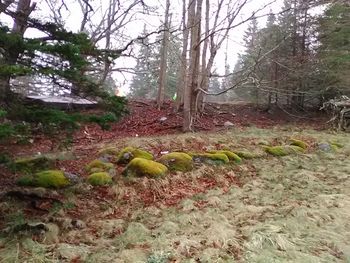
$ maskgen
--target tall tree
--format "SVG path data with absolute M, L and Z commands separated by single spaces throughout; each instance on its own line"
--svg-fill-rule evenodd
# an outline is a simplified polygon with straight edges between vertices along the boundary
M 320 84 L 326 90 L 337 89 L 341 93 L 350 94 L 350 52 L 349 54 L 350 46 L 350 4 L 346 2 L 335 2 L 327 7 L 324 15 L 319 22 L 319 37 L 321 45 L 319 49 L 320 69 Z
M 164 29 L 163 36 L 161 50 L 160 66 L 159 75 L 159 83 L 157 99 L 157 105 L 159 109 L 160 109 L 164 101 L 164 92 L 166 84 L 167 68 L 167 59 L 169 40 L 169 24 L 170 16 L 169 12 L 170 6 L 170 0 L 166 0 L 165 16 L 164 21 L 165 19 L 163 31 Z

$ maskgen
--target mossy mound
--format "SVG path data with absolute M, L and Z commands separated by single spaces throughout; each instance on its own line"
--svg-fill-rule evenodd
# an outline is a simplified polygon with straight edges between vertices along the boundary
M 101 156 L 108 155 L 115 156 L 119 154 L 119 150 L 115 147 L 105 147 L 107 148 L 103 148 L 98 151 L 98 154 Z
M 35 174 L 31 176 L 27 175 L 22 177 L 17 180 L 17 184 L 21 186 L 32 186 L 36 187 L 53 188 L 62 188 L 68 186 L 70 183 L 69 179 L 65 176 L 63 171 L 57 170 L 46 170 L 48 171 L 43 171 Z
M 227 156 L 227 155 L 220 153 L 205 153 L 201 154 L 194 154 L 192 155 L 194 162 L 206 163 L 207 164 L 214 165 L 218 165 L 225 164 L 229 163 L 229 159 Z
M 162 156 L 158 161 L 168 167 L 170 171 L 178 171 L 185 172 L 189 171 L 193 169 L 193 161 L 191 156 L 185 153 L 181 152 L 173 152 Z
M 264 147 L 265 151 L 270 154 L 276 156 L 286 156 L 291 154 L 302 153 L 304 152 L 304 149 L 298 146 L 292 145 L 284 145 L 286 146 L 282 146 Z
M 112 184 L 112 177 L 106 172 L 98 172 L 90 175 L 87 179 L 88 183 L 94 186 L 102 186 Z
M 131 147 L 126 147 L 120 151 L 117 157 L 117 163 L 125 165 L 135 158 L 141 158 L 149 160 L 153 160 L 153 155 L 150 153 L 146 151 L 139 149 Z
M 331 140 L 330 144 L 333 150 L 337 150 L 344 147 L 345 146 L 337 142 L 332 142 Z
M 305 142 L 301 140 L 295 139 L 290 139 L 290 143 L 291 141 L 290 145 L 298 146 L 305 150 L 310 146 Z
M 229 160 L 234 162 L 236 163 L 240 163 L 242 162 L 242 158 L 235 153 L 231 151 L 227 150 L 219 150 L 217 151 L 209 151 L 209 153 L 220 154 L 225 154 L 228 158 Z
M 13 170 L 18 171 L 23 173 L 27 173 L 29 174 L 44 170 L 46 170 L 54 167 L 55 161 L 43 155 L 39 155 L 37 156 L 29 157 L 16 159 L 12 164 L 11 166 Z
M 114 166 L 113 164 L 108 162 L 104 162 L 98 159 L 91 161 L 85 168 L 87 172 L 91 174 L 91 173 L 106 172 L 112 171 L 114 170 Z
M 245 159 L 252 159 L 261 157 L 261 155 L 256 153 L 254 153 L 247 151 L 234 151 L 234 153 L 238 155 L 240 158 Z
M 160 177 L 165 176 L 168 171 L 168 169 L 164 164 L 142 158 L 133 158 L 135 159 L 131 160 L 124 170 L 123 173 L 124 176 L 133 177 L 143 177 L 145 176 L 154 178 L 155 177 Z

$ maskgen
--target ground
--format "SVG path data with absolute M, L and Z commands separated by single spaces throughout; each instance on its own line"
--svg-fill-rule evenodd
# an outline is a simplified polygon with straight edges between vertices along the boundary
M 241 126 L 220 131 L 138 137 L 117 138 L 74 148 L 71 152 L 59 154 L 73 157 L 56 162 L 56 167 L 86 177 L 83 165 L 96 158 L 99 150 L 111 146 L 121 149 L 126 146 L 139 147 L 151 152 L 156 158 L 166 151 L 197 152 L 228 148 L 232 150 L 244 150 L 256 153 L 259 158 L 244 159 L 242 163 L 217 166 L 198 164 L 193 171 L 184 173 L 172 173 L 162 179 L 136 178 L 131 180 L 118 176 L 123 168 L 117 167 L 113 185 L 103 187 L 92 187 L 84 182 L 62 190 L 24 189 L 41 197 L 34 200 L 22 195 L 2 195 L 0 202 L 1 217 L 0 262 L 199 262 L 350 262 L 350 142 L 348 134 L 289 125 L 269 126 L 262 128 Z M 265 154 L 263 146 L 288 144 L 291 138 L 303 140 L 310 146 L 306 152 L 282 157 L 275 157 Z M 13 173 L 12 178 L 4 180 L 2 193 L 25 190 L 14 186 L 13 182 L 17 175 Z M 338 143 L 343 148 L 333 147 L 324 152 L 318 144 Z M 41 231 L 41 225 L 26 225 L 26 231 L 19 231 L 17 227 L 34 222 L 45 224 L 45 231 Z

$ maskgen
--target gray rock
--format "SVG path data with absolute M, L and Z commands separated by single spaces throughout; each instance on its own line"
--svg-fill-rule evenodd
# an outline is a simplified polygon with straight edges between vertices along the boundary
M 233 127 L 234 125 L 232 122 L 228 121 L 227 120 L 224 124 L 224 127 Z
M 70 183 L 74 184 L 81 183 L 83 181 L 81 177 L 75 174 L 67 172 L 65 172 L 64 175 L 70 182 Z
M 165 122 L 168 118 L 164 116 L 165 117 L 162 117 L 158 120 L 161 122 Z
M 332 148 L 330 144 L 328 143 L 319 143 L 318 145 L 318 149 L 325 152 L 329 152 L 332 151 Z

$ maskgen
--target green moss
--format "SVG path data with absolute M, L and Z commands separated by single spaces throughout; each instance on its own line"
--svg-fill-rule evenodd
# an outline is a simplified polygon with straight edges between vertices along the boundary
M 305 150 L 310 146 L 305 142 L 300 140 L 294 139 L 290 139 L 291 142 L 290 145 L 298 146 Z
M 99 155 L 101 156 L 106 155 L 110 155 L 114 156 L 118 155 L 119 151 L 117 148 L 113 147 L 109 147 L 101 149 L 98 152 Z
M 89 173 L 106 172 L 107 172 L 114 169 L 114 165 L 111 163 L 104 162 L 100 160 L 97 159 L 92 161 L 87 165 L 86 166 L 86 171 Z
M 23 186 L 31 186 L 49 188 L 62 188 L 67 186 L 70 184 L 69 179 L 65 177 L 64 172 L 59 170 L 46 170 L 48 171 L 44 171 L 34 174 L 33 176 L 29 176 L 27 175 L 22 177 L 17 180 L 17 184 Z
M 304 149 L 298 146 L 291 145 L 287 145 L 285 146 L 279 146 L 267 147 L 269 146 L 264 147 L 265 151 L 270 154 L 276 156 L 284 156 L 297 153 L 301 153 L 304 152 Z
M 240 158 L 245 159 L 252 159 L 261 157 L 261 155 L 247 151 L 234 151 L 234 153 L 236 153 Z
M 146 176 L 153 177 L 161 177 L 165 175 L 168 171 L 167 167 L 164 165 L 160 163 L 154 161 L 141 158 L 134 158 L 126 167 L 123 172 L 124 176 L 137 177 L 142 177 Z
M 40 156 L 29 157 L 16 159 L 12 164 L 11 167 L 13 170 L 21 172 L 30 174 L 42 170 L 49 169 L 54 167 L 54 160 L 49 158 L 48 157 L 43 155 L 38 155 Z
M 89 183 L 94 186 L 101 186 L 108 185 L 112 183 L 112 177 L 106 172 L 98 172 L 90 175 L 87 179 L 88 183 Z
M 330 142 L 331 146 L 333 150 L 337 150 L 344 147 L 343 145 L 337 142 Z
M 117 163 L 120 164 L 128 164 L 132 159 L 137 158 L 141 158 L 149 160 L 153 160 L 153 155 L 150 153 L 146 151 L 139 149 L 131 147 L 125 147 L 125 148 L 121 150 L 117 157 Z
M 173 152 L 162 156 L 158 161 L 163 164 L 167 166 L 171 171 L 180 171 L 184 172 L 189 171 L 193 169 L 193 161 L 191 156 L 185 153 L 179 152 Z
M 227 150 L 219 150 L 217 151 L 211 151 L 208 153 L 224 154 L 228 157 L 229 160 L 234 162 L 237 163 L 241 163 L 242 161 L 241 157 L 239 156 L 235 153 L 231 151 Z
M 225 164 L 229 163 L 229 159 L 227 156 L 227 155 L 220 153 L 205 153 L 201 154 L 193 154 L 193 160 L 196 162 L 201 162 L 209 164 L 219 165 L 221 164 Z
M 22 186 L 35 186 L 34 183 L 34 177 L 29 175 L 25 175 L 25 176 L 20 177 L 16 182 L 17 185 Z

